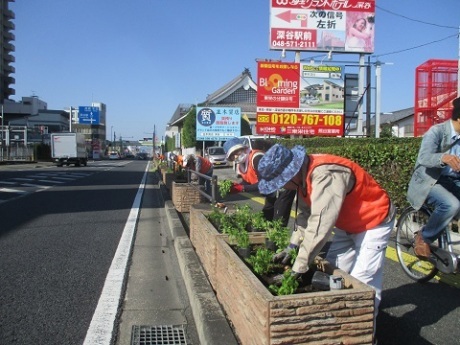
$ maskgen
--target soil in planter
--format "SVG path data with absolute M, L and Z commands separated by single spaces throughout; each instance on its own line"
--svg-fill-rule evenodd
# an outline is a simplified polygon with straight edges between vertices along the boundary
M 312 285 L 312 281 L 317 270 L 316 267 L 312 267 L 307 273 L 303 274 L 299 281 L 299 285 L 295 292 L 296 294 L 329 290 L 328 286 L 328 282 L 326 278 L 328 275 L 320 271 L 318 275 L 315 276 L 315 281 Z M 286 269 L 290 269 L 290 266 L 284 266 L 280 264 L 275 264 L 272 270 L 269 274 L 259 274 L 254 271 L 250 263 L 240 254 L 238 249 L 235 245 L 231 245 L 231 247 L 234 251 L 241 259 L 251 271 L 264 285 L 267 289 L 271 291 L 269 288 L 274 282 L 274 277 L 284 273 Z M 261 244 L 250 244 L 250 255 L 255 255 L 258 248 L 265 248 L 265 246 Z

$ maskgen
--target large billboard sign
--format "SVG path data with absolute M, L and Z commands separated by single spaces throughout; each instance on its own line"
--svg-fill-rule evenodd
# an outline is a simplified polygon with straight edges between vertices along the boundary
M 98 107 L 86 106 L 79 106 L 78 116 L 79 122 L 79 124 L 94 125 L 99 125 L 100 123 L 100 116 L 99 109 Z
M 354 53 L 373 53 L 374 46 L 375 0 L 271 0 L 270 15 L 270 50 L 318 51 L 347 52 Z
M 283 135 L 334 136 L 342 136 L 344 125 L 344 81 L 342 77 L 342 66 L 315 65 L 300 63 L 266 62 L 259 61 L 258 66 L 258 79 L 256 134 Z
M 197 107 L 196 126 L 196 140 L 209 141 L 226 141 L 230 138 L 240 136 L 241 132 L 241 108 L 235 107 Z

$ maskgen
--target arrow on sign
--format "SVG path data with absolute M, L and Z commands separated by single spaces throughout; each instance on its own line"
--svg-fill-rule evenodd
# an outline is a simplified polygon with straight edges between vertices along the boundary
M 276 15 L 276 17 L 277 17 L 289 23 L 291 23 L 292 20 L 299 20 L 300 22 L 301 27 L 306 27 L 307 25 L 307 16 L 306 14 L 298 13 L 294 13 L 289 10 Z

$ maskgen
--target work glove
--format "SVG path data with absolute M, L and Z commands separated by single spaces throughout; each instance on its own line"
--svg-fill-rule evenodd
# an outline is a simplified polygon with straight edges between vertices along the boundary
M 233 182 L 233 186 L 232 184 L 230 191 L 230 194 L 236 194 L 242 192 L 244 192 L 244 188 L 243 184 L 240 184 Z
M 284 265 L 290 264 L 291 256 L 291 252 L 292 250 L 296 250 L 299 247 L 291 242 L 288 247 L 287 247 L 282 251 L 274 255 L 273 254 L 272 261 L 276 263 L 280 263 Z
M 280 273 L 282 274 L 278 274 L 272 277 L 271 278 L 269 283 L 271 284 L 269 285 L 281 286 L 282 284 L 283 279 L 285 279 L 285 277 L 284 273 Z M 291 271 L 290 273 L 292 277 L 300 282 L 302 281 L 302 274 L 297 272 Z

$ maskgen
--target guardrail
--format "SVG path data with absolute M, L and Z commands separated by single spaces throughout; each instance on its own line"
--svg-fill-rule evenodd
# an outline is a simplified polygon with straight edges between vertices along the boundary
M 215 204 L 217 200 L 218 192 L 218 178 L 216 175 L 212 175 L 212 177 L 209 176 L 188 168 L 185 168 L 186 172 L 187 180 L 188 183 L 200 192 L 201 196 L 202 195 L 206 198 L 213 204 Z M 205 179 L 211 181 L 211 195 L 200 189 L 200 184 L 195 184 L 191 183 L 191 175 L 193 174 L 197 175 L 197 176 Z

